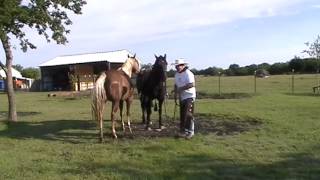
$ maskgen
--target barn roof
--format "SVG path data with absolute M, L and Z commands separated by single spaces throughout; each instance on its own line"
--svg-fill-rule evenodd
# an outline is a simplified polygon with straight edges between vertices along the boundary
M 107 61 L 113 63 L 124 63 L 128 56 L 128 54 L 132 55 L 131 54 L 128 50 L 121 50 L 117 51 L 104 52 L 94 53 L 82 54 L 72 55 L 68 55 L 55 57 L 54 59 L 50 60 L 39 65 L 39 67 L 54 66 L 60 65 L 77 64 L 95 62 Z
M 12 77 L 19 78 L 23 78 L 23 77 L 20 72 L 13 68 L 11 68 L 12 72 Z M 6 75 L 3 69 L 1 69 L 0 72 L 0 77 L 6 78 Z

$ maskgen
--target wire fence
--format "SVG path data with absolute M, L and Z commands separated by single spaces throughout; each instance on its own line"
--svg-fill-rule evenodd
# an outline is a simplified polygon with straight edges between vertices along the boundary
M 253 76 L 196 76 L 196 82 L 197 92 L 208 94 L 213 94 L 218 95 L 232 93 L 247 93 L 252 94 L 257 93 L 261 94 L 266 93 L 275 93 L 298 94 L 306 94 L 315 95 L 320 94 L 319 80 L 319 76 L 315 74 L 292 74 L 290 75 L 274 75 L 267 77 L 261 78 Z M 172 91 L 173 83 L 173 78 L 168 79 L 168 92 Z

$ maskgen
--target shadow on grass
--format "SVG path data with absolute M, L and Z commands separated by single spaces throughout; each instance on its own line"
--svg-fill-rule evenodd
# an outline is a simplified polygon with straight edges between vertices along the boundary
M 91 141 L 98 141 L 98 130 L 96 122 L 88 120 L 49 120 L 51 121 L 29 122 L 22 121 L 22 122 L 7 123 L 7 129 L 0 131 L 0 136 L 4 136 L 12 138 L 23 139 L 33 138 L 35 139 L 56 140 L 74 143 L 81 143 Z M 262 120 L 257 119 L 250 117 L 237 117 L 230 115 L 202 114 L 195 114 L 195 132 L 203 135 L 214 134 L 218 136 L 234 136 L 249 131 L 259 129 L 262 124 Z M 167 128 L 160 130 L 158 128 L 158 122 L 156 121 L 153 123 L 151 131 L 147 131 L 144 124 L 135 122 L 131 124 L 133 134 L 130 133 L 126 126 L 126 132 L 123 132 L 119 120 L 116 131 L 117 129 L 118 140 L 157 138 L 178 138 L 179 128 L 179 122 L 170 117 L 166 117 L 164 123 Z M 111 130 L 111 121 L 105 120 L 104 133 L 106 142 L 113 141 Z M 29 112 L 24 114 L 36 114 L 38 113 Z
M 219 94 L 215 93 L 211 93 L 203 92 L 199 91 L 197 94 L 197 98 L 200 99 L 237 99 L 250 98 L 254 96 L 256 94 L 244 93 L 223 93 Z
M 294 94 L 290 93 L 284 93 L 285 95 L 294 96 L 305 96 L 316 97 L 320 97 L 320 94 L 316 93 L 292 93 Z
M 218 158 L 208 154 L 186 155 L 176 155 L 165 161 L 162 161 L 158 159 L 150 160 L 152 164 L 152 168 L 148 167 L 148 164 L 142 164 L 141 161 L 131 161 L 127 160 L 116 162 L 91 162 L 76 164 L 75 167 L 82 167 L 80 168 L 69 169 L 66 171 L 62 170 L 61 174 L 66 174 L 70 173 L 76 175 L 80 175 L 87 178 L 99 176 L 101 178 L 115 177 L 120 178 L 126 178 L 135 177 L 135 179 L 224 179 L 238 179 L 242 180 L 251 179 L 261 179 L 265 180 L 276 179 L 302 179 L 315 180 L 320 178 L 320 160 L 305 153 L 298 153 L 294 154 L 286 154 L 281 158 L 284 160 L 267 163 L 258 163 L 242 162 L 239 160 Z
M 30 111 L 32 112 L 17 112 L 17 115 L 20 116 L 31 116 L 41 114 L 41 112 L 36 112 Z M 7 117 L 8 115 L 8 111 L 0 111 L 0 116 Z
M 21 139 L 27 139 L 31 138 L 36 139 L 51 140 L 64 141 L 72 143 L 77 143 L 88 142 L 88 140 L 96 139 L 97 135 L 95 129 L 96 131 L 96 125 L 93 121 L 77 120 L 51 120 L 53 121 L 30 122 L 6 122 L 7 129 L 0 131 L 0 136 Z

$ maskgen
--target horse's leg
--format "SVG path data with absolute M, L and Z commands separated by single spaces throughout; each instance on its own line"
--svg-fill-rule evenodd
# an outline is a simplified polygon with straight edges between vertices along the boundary
M 103 118 L 101 118 L 100 120 L 99 118 L 100 132 L 100 142 L 103 142 Z
M 162 123 L 162 107 L 164 100 L 163 99 L 159 99 L 159 128 L 161 129 L 165 128 L 164 127 Z
M 126 104 L 127 114 L 127 122 L 130 133 L 132 134 L 132 132 L 130 120 L 130 107 L 133 100 L 133 98 L 130 98 L 126 100 Z
M 113 102 L 112 103 L 112 110 L 111 115 L 112 129 L 112 133 L 114 138 L 117 139 L 117 137 L 115 127 L 116 124 L 115 119 L 116 113 L 119 107 L 119 101 L 115 101 Z
M 125 132 L 125 126 L 123 118 L 123 100 L 120 100 L 119 106 L 120 108 L 120 120 L 121 118 L 123 132 Z
M 146 111 L 145 106 L 145 99 L 143 95 L 141 95 L 140 98 L 140 102 L 142 114 L 142 124 L 145 124 L 146 123 L 145 114 Z
M 146 105 L 147 117 L 147 121 L 146 128 L 147 130 L 151 130 L 150 124 L 151 126 L 150 117 L 152 112 L 151 108 L 152 104 L 152 100 L 151 100 L 148 98 L 145 105 Z

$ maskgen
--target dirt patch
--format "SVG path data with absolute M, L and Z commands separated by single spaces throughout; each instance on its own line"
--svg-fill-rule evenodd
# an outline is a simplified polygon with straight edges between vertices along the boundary
M 219 136 L 237 135 L 248 131 L 258 129 L 262 125 L 262 121 L 259 119 L 251 117 L 238 117 L 230 115 L 222 115 L 202 114 L 198 114 L 197 117 L 197 122 L 199 122 L 195 124 L 196 129 L 198 129 L 198 132 L 202 134 L 206 134 L 213 133 Z
M 218 136 L 228 136 L 237 135 L 242 133 L 260 128 L 263 122 L 259 119 L 250 117 L 237 117 L 230 115 L 225 115 L 203 114 L 196 114 L 195 117 L 196 121 L 195 122 L 195 133 L 204 134 L 204 135 L 209 134 L 214 134 Z M 157 121 L 154 121 L 152 125 L 152 130 L 148 131 L 145 129 L 145 125 L 141 123 L 132 123 L 133 136 L 131 137 L 138 138 L 149 138 L 172 137 L 177 137 L 179 130 L 179 124 L 178 120 L 174 120 L 171 118 L 166 118 L 164 125 L 165 129 L 160 130 L 159 126 Z M 127 128 L 125 135 L 119 131 L 122 128 L 118 128 L 119 139 L 120 138 L 131 136 Z
M 163 137 L 176 137 L 179 131 L 179 124 L 176 120 L 176 122 L 171 118 L 166 118 L 166 119 L 163 124 L 166 127 L 163 129 L 159 129 L 159 122 L 155 120 L 151 126 L 152 130 L 146 130 L 145 125 L 141 123 L 133 123 L 132 126 L 134 137 L 148 138 Z
M 201 91 L 197 93 L 197 98 L 200 99 L 237 99 L 250 98 L 254 95 L 253 94 L 247 93 L 223 93 L 219 94 L 203 92 L 201 92 Z

